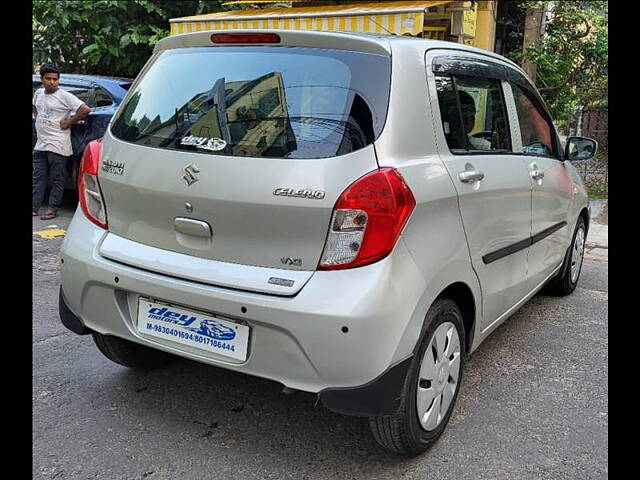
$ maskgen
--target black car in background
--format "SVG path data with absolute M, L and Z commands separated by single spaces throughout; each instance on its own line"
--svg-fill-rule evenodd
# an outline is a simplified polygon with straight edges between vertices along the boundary
M 75 189 L 77 172 L 81 156 L 88 142 L 103 136 L 110 120 L 115 113 L 132 83 L 132 79 L 101 76 L 70 74 L 61 74 L 59 87 L 73 94 L 93 109 L 87 118 L 71 127 L 71 135 L 73 154 L 67 166 L 67 179 L 65 187 L 71 189 Z M 33 74 L 33 93 L 42 86 L 39 74 Z M 35 118 L 32 118 L 32 149 L 36 144 Z

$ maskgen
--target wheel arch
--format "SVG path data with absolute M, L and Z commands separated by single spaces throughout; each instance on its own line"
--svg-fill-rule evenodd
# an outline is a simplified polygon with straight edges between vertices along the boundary
M 399 340 L 392 361 L 398 362 L 416 354 L 428 326 L 427 321 L 427 315 L 432 306 L 439 298 L 449 298 L 457 304 L 461 311 L 465 333 L 465 351 L 470 354 L 477 346 L 478 334 L 475 330 L 479 327 L 482 316 L 482 290 L 477 276 L 472 268 L 467 252 L 464 252 L 467 258 L 461 258 L 444 262 L 435 269 L 433 264 L 426 270 L 424 291 L 414 308 L 411 317 L 405 326 Z
M 583 217 L 583 219 L 585 223 L 585 237 L 589 230 L 589 226 L 590 218 L 588 209 L 584 206 L 580 212 L 579 216 Z
M 456 282 L 451 284 L 439 293 L 434 301 L 440 298 L 449 298 L 457 304 L 462 314 L 463 323 L 465 331 L 465 352 L 469 353 L 473 342 L 476 319 L 476 308 L 474 295 L 470 287 L 465 282 Z

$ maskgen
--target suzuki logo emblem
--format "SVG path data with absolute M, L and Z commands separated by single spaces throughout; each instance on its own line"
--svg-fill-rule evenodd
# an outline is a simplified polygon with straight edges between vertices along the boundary
M 183 170 L 184 174 L 182 178 L 185 182 L 187 186 L 190 186 L 198 180 L 196 174 L 200 172 L 200 171 L 195 164 L 191 164 L 184 167 Z

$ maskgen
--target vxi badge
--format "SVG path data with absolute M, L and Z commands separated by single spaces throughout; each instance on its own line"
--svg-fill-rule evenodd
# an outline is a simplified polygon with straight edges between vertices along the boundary
M 273 191 L 273 195 L 280 196 L 297 197 L 302 198 L 317 199 L 319 200 L 325 198 L 325 192 L 320 190 L 301 189 L 297 189 L 280 187 L 281 188 L 277 188 Z

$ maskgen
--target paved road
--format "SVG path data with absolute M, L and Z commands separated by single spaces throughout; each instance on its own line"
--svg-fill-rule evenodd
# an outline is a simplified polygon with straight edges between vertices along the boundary
M 179 359 L 164 369 L 145 374 L 133 372 L 109 362 L 98 353 L 90 338 L 77 336 L 64 329 L 57 318 L 58 267 L 57 254 L 62 238 L 44 239 L 34 234 L 33 361 L 33 479 L 441 479 L 607 479 L 608 445 L 607 357 L 608 341 L 608 280 L 606 256 L 586 257 L 579 288 L 569 297 L 536 296 L 483 343 L 468 362 L 459 399 L 447 431 L 435 447 L 421 457 L 408 459 L 382 451 L 369 435 L 366 420 L 331 413 L 315 403 L 315 396 L 303 393 L 281 394 L 279 384 Z M 66 229 L 72 212 L 67 210 L 53 222 L 34 221 L 34 231 L 52 223 Z

